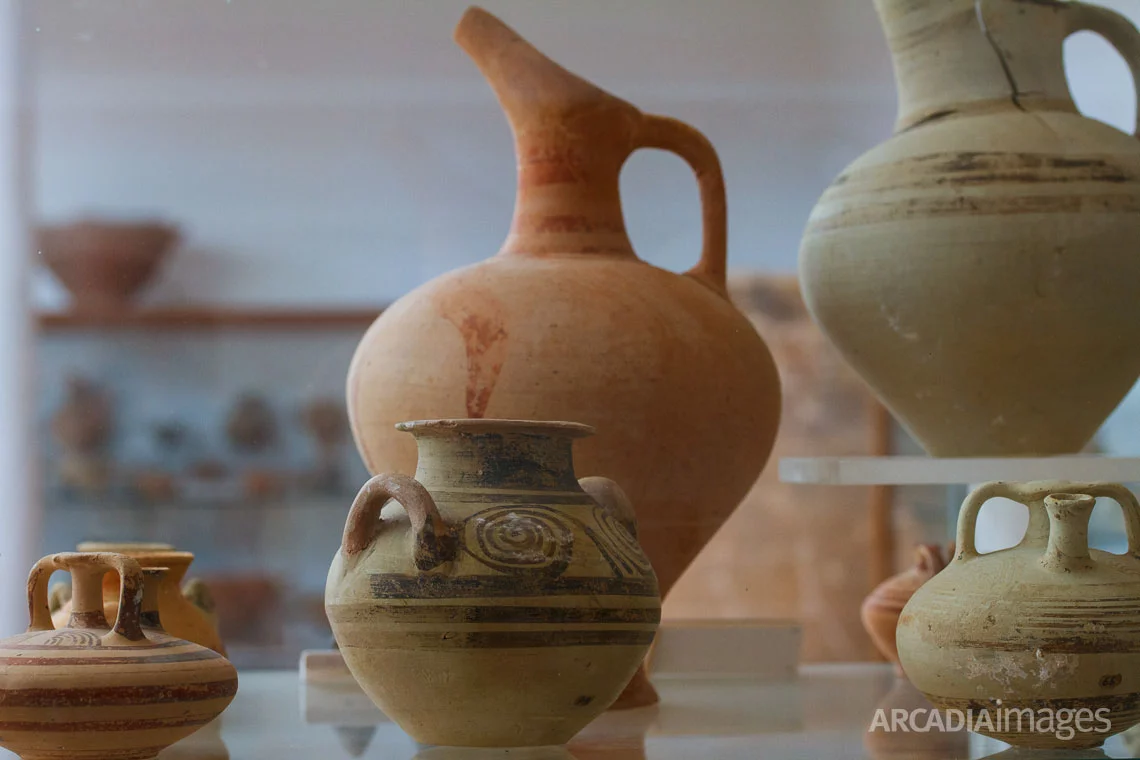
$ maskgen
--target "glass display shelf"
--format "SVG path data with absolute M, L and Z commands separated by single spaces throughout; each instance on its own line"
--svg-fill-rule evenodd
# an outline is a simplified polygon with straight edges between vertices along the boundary
M 848 486 L 893 485 L 965 485 L 997 480 L 1024 481 L 1054 479 L 1058 480 L 1132 482 L 1140 482 L 1140 458 L 1090 455 L 1027 458 L 939 458 L 920 456 L 842 457 L 782 458 L 779 463 L 779 475 L 782 482 L 796 484 Z
M 352 309 L 298 309 L 276 308 L 248 309 L 200 306 L 130 309 L 95 312 L 41 312 L 35 316 L 39 330 L 52 332 L 94 330 L 152 330 L 245 329 L 287 330 L 336 329 L 364 329 L 382 313 L 386 306 L 379 305 Z
M 307 511 L 331 511 L 343 518 L 356 495 L 356 491 L 335 496 L 270 498 L 263 500 L 229 499 L 189 499 L 151 502 L 131 499 L 101 501 L 78 499 L 59 499 L 47 501 L 45 507 L 49 512 L 95 512 L 104 513 L 113 511 L 158 513 L 193 511 L 257 511 L 274 512 Z
M 967 733 L 867 733 L 877 708 L 921 706 L 921 697 L 904 681 L 895 680 L 889 664 L 820 664 L 803 666 L 796 682 L 772 682 L 733 678 L 655 678 L 662 702 L 650 708 L 606 712 L 564 747 L 503 750 L 470 750 L 420 746 L 379 712 L 366 717 L 346 706 L 339 718 L 335 694 L 307 692 L 296 671 L 241 672 L 238 696 L 223 717 L 159 755 L 159 760 L 293 760 L 339 760 L 356 757 L 392 760 L 685 760 L 700 758 L 719 760 L 752 760 L 759 757 L 786 760 L 873 760 L 883 758 L 938 760 L 1041 758 L 1041 754 L 1011 752 L 1004 743 Z M 1085 758 L 1133 758 L 1140 732 L 1133 730 L 1109 739 L 1102 749 L 1067 756 Z M 318 722 L 303 719 L 300 705 L 314 699 L 326 700 L 331 715 Z M 0 749 L 0 759 L 16 757 Z

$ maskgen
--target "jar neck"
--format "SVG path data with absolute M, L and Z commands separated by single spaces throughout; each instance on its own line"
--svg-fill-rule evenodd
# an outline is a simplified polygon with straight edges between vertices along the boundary
M 572 457 L 572 438 L 564 436 L 522 431 L 498 432 L 426 431 L 416 434 L 419 456 L 416 478 L 427 490 L 470 489 L 491 489 L 537 491 L 580 491 L 574 472 Z
M 104 612 L 103 597 L 100 580 L 103 572 L 100 568 L 79 567 L 71 569 L 72 581 L 72 590 L 71 611 L 67 625 L 71 628 L 89 628 L 102 629 L 109 628 Z M 115 575 L 117 592 L 117 575 Z
M 643 117 L 637 108 L 586 81 L 549 59 L 502 22 L 479 8 L 468 9 L 456 29 L 455 39 L 470 55 L 496 93 L 514 134 L 518 173 L 516 205 L 511 231 L 500 252 L 504 255 L 576 254 L 635 258 L 622 215 L 619 187 L 620 170 L 634 148 Z
M 529 149 L 520 142 L 517 196 L 510 232 L 500 251 L 500 255 L 533 255 L 572 254 L 636 259 L 623 219 L 619 185 L 620 166 L 613 168 L 596 166 L 585 168 L 571 156 L 551 157 L 556 151 Z
M 1067 572 L 1073 572 L 1091 567 L 1093 563 L 1090 553 L 1088 537 L 1089 523 L 1096 501 L 1094 497 L 1083 494 L 1073 494 L 1057 493 L 1044 498 L 1044 506 L 1048 512 L 1050 523 L 1049 541 L 1043 563 L 1047 567 Z
M 875 0 L 892 55 L 899 100 L 899 114 L 895 129 L 900 132 L 923 123 L 951 116 L 1005 110 L 1059 110 L 1075 112 L 1063 67 L 1064 26 L 1057 9 L 1046 3 L 1038 4 L 1008 0 Z

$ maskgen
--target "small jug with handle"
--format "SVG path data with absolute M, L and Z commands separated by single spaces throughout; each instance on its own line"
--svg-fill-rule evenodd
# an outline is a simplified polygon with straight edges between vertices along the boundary
M 1134 296 L 1140 277 L 1140 139 L 1080 114 L 1070 93 L 1063 64 L 1063 41 L 1076 31 L 1091 30 L 1107 38 L 1140 76 L 1140 34 L 1124 16 L 1097 5 L 1060 0 L 875 0 L 893 57 L 899 97 L 896 134 L 855 161 L 830 185 L 811 214 L 800 252 L 800 276 L 808 308 L 833 344 L 932 456 L 1033 456 L 1079 452 L 1140 376 L 1140 300 Z
M 945 569 L 921 586 L 904 608 L 895 634 L 900 661 L 910 681 L 938 707 L 989 712 L 990 726 L 972 729 L 1017 746 L 1079 749 L 1102 744 L 1107 737 L 1140 723 L 1140 504 L 1130 491 L 1119 484 L 1042 481 L 1026 483 L 993 482 L 979 487 L 968 496 L 960 512 L 955 557 Z M 981 555 L 976 549 L 975 530 L 980 507 L 996 496 L 1026 504 L 1031 516 L 1025 536 L 1017 546 Z M 1112 498 L 1123 508 L 1128 550 L 1122 555 L 1088 548 L 1089 519 L 1098 497 Z M 1056 721 L 1060 710 L 1080 711 L 1084 719 L 1072 734 Z M 1037 730 L 1037 723 L 1052 714 L 1054 730 Z

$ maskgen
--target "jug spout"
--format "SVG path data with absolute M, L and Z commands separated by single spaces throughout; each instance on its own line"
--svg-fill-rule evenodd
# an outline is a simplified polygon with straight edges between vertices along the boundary
M 1060 28 L 1055 26 L 1056 4 L 1042 0 L 874 0 L 891 50 L 899 98 L 898 131 L 957 114 L 1004 109 L 1059 108 L 1074 110 L 1064 77 Z
M 495 91 L 513 126 L 527 125 L 541 115 L 535 112 L 545 109 L 560 115 L 571 114 L 580 110 L 628 112 L 632 122 L 638 121 L 640 114 L 634 106 L 608 93 L 564 68 L 544 55 L 506 24 L 482 8 L 471 7 L 464 14 L 454 32 L 454 39 L 474 61 Z
M 478 7 L 466 11 L 455 31 L 455 40 L 472 58 L 494 90 L 514 132 L 518 165 L 518 192 L 513 224 L 502 254 L 592 253 L 634 257 L 622 216 L 619 189 L 620 168 L 633 149 L 643 118 L 638 108 L 602 90 L 550 60 L 499 19 Z

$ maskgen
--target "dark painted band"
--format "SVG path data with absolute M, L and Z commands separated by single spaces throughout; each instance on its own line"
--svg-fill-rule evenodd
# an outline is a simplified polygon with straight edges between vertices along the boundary
M 433 575 L 410 576 L 373 573 L 370 577 L 372 596 L 378 599 L 414 599 L 423 598 L 442 599 L 484 597 L 515 598 L 574 595 L 593 596 L 627 596 L 658 597 L 658 587 L 654 578 L 574 577 L 546 578 L 530 585 L 513 576 L 482 576 L 448 577 Z

